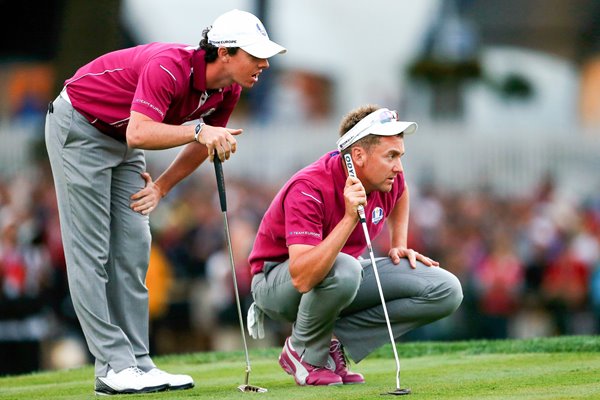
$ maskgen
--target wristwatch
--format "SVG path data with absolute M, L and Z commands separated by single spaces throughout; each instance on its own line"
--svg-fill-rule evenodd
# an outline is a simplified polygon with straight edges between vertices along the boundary
M 194 140 L 197 142 L 199 142 L 200 134 L 202 130 L 205 125 L 205 123 L 201 122 L 196 125 L 195 130 Z

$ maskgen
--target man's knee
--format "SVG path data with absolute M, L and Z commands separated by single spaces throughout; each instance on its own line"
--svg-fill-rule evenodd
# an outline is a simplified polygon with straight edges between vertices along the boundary
M 358 291 L 362 278 L 362 267 L 359 261 L 353 257 L 342 253 L 339 254 L 330 272 L 323 282 L 324 286 L 335 288 L 336 296 L 343 298 L 353 299 Z
M 148 222 L 148 217 L 137 213 L 130 212 L 130 210 L 126 210 L 121 221 L 113 224 L 111 231 L 111 251 L 113 254 L 124 262 L 136 265 L 148 265 L 152 243 L 152 237 Z
M 441 293 L 443 293 L 440 304 L 440 311 L 446 316 L 451 314 L 456 311 L 462 302 L 463 298 L 463 293 L 461 284 L 457 277 L 448 272 L 447 277 L 441 288 Z

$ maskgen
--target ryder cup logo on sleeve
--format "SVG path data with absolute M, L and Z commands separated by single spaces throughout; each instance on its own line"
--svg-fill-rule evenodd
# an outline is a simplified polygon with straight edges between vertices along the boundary
M 380 207 L 376 207 L 372 212 L 372 220 L 371 220 L 373 224 L 377 224 L 383 219 L 384 213 L 382 208 Z

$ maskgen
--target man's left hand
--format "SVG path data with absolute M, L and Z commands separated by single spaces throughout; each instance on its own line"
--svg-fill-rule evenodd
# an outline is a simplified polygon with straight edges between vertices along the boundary
M 419 261 L 425 265 L 429 267 L 439 267 L 439 262 L 435 261 L 430 258 L 415 251 L 415 250 L 403 247 L 395 247 L 390 250 L 388 254 L 394 264 L 399 264 L 401 258 L 407 258 L 412 269 L 416 269 L 416 262 Z
M 146 215 L 155 209 L 162 197 L 159 186 L 154 183 L 149 173 L 145 172 L 140 175 L 145 181 L 145 187 L 130 197 L 132 201 L 129 207 L 134 211 Z

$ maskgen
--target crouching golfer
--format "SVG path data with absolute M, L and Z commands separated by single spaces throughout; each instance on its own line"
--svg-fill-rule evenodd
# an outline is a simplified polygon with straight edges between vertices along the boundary
M 253 276 L 252 291 L 256 306 L 272 319 L 293 322 L 292 334 L 285 342 L 279 361 L 282 368 L 295 379 L 297 385 L 331 385 L 364 383 L 363 375 L 347 370 L 346 354 L 357 363 L 383 344 L 389 343 L 389 335 L 371 262 L 360 258 L 366 248 L 366 242 L 357 213 L 357 206 L 364 205 L 370 237 L 375 239 L 387 221 L 391 245 L 387 256 L 376 260 L 393 332 L 396 338 L 413 329 L 450 315 L 458 308 L 463 298 L 461 286 L 457 278 L 439 266 L 437 262 L 409 248 L 407 241 L 409 209 L 409 195 L 403 173 L 401 158 L 405 152 L 403 135 L 416 131 L 416 123 L 399 121 L 395 112 L 374 106 L 364 106 L 349 113 L 342 121 L 340 130 L 343 152 L 351 154 L 358 179 L 349 176 L 339 151 L 330 152 L 294 175 L 277 194 L 263 218 L 249 259 Z

